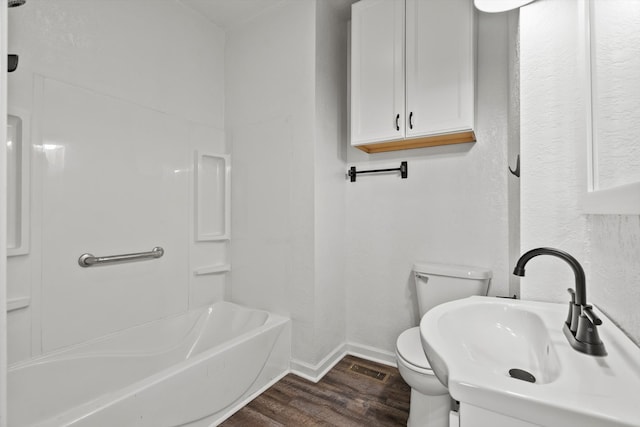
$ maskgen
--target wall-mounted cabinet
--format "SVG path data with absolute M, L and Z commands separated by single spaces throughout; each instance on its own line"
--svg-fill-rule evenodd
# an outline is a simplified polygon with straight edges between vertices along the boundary
M 475 141 L 474 129 L 475 109 L 475 27 L 473 3 L 469 0 L 362 0 L 352 5 L 351 69 L 351 144 L 369 153 Z

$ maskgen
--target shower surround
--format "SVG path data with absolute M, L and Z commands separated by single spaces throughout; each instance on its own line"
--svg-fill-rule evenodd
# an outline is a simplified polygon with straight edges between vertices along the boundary
M 191 9 L 175 1 L 134 1 L 130 2 L 57 0 L 32 1 L 9 11 L 9 51 L 21 53 L 20 69 L 10 75 L 8 95 L 9 108 L 28 113 L 31 125 L 30 141 L 23 141 L 31 160 L 30 185 L 23 196 L 31 200 L 30 212 L 26 213 L 31 225 L 29 253 L 8 257 L 7 297 L 29 303 L 8 313 L 8 357 L 11 364 L 156 320 L 173 316 L 222 300 L 228 292 L 229 275 L 222 271 L 206 274 L 195 274 L 215 265 L 229 264 L 229 240 L 198 241 L 195 234 L 195 152 L 223 155 L 227 153 L 224 126 L 224 32 Z M 81 268 L 76 260 L 83 252 L 103 256 L 147 251 L 156 246 L 164 248 L 163 258 L 132 263 Z

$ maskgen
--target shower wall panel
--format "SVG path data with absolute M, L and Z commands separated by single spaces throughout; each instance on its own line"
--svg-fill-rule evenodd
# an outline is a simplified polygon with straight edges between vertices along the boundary
M 9 51 L 20 54 L 20 68 L 9 76 L 8 106 L 30 114 L 32 139 L 25 147 L 31 158 L 31 235 L 28 254 L 10 257 L 7 264 L 8 298 L 27 298 L 30 305 L 8 312 L 8 358 L 11 363 L 69 344 L 183 310 L 188 306 L 203 306 L 222 299 L 230 278 L 225 274 L 196 276 L 193 271 L 206 265 L 228 263 L 228 242 L 196 242 L 193 230 L 192 160 L 194 151 L 226 153 L 224 130 L 224 30 L 176 0 L 49 0 L 31 1 L 9 13 Z M 159 260 L 88 269 L 78 268 L 77 257 L 87 251 L 99 256 L 150 250 L 155 245 L 163 246 L 166 254 Z
M 42 130 L 41 163 L 43 174 L 42 272 L 43 348 L 45 352 L 186 310 L 187 304 L 188 232 L 188 172 L 190 159 L 186 150 L 177 143 L 187 136 L 187 124 L 183 120 L 98 93 L 49 79 L 43 79 L 41 124 Z M 81 268 L 76 261 L 86 251 L 98 256 L 148 251 L 156 246 L 164 247 L 165 255 L 159 259 L 115 265 Z

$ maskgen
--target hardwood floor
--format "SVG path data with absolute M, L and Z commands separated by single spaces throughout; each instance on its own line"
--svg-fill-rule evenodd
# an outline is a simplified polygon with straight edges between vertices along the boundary
M 401 377 L 397 369 L 351 356 L 345 356 L 322 380 L 315 384 L 292 374 L 289 374 L 238 412 L 221 424 L 222 427 L 305 426 L 406 426 L 409 411 L 410 389 Z M 368 375 L 376 375 L 373 371 L 377 371 L 387 375 L 382 381 Z M 361 367 L 360 372 L 355 372 L 350 368 L 355 364 Z

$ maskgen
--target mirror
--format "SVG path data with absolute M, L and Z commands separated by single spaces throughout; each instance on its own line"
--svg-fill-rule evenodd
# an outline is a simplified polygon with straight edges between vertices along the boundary
M 640 132 L 640 2 L 636 0 L 590 0 L 586 11 L 587 49 L 590 102 L 589 116 L 590 128 L 590 146 L 587 153 L 588 183 L 584 206 L 587 213 L 640 214 L 640 141 L 636 140 Z

